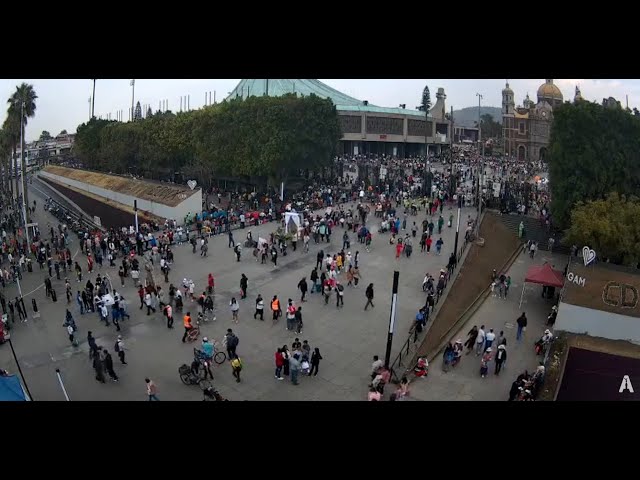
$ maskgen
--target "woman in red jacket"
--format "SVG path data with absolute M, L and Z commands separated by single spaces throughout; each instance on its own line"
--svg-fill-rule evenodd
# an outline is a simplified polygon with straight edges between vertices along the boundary
M 281 374 L 282 369 L 284 365 L 284 359 L 282 353 L 282 349 L 278 348 L 276 353 L 275 354 L 275 362 L 276 366 L 275 373 L 275 377 L 279 380 L 283 380 L 283 378 Z
M 211 294 L 213 293 L 215 285 L 214 277 L 213 277 L 212 273 L 209 273 L 208 276 L 208 293 Z

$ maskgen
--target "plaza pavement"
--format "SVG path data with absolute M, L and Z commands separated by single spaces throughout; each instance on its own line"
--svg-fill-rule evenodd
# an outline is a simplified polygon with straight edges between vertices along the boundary
M 308 279 L 319 249 L 332 254 L 342 247 L 342 228 L 335 229 L 331 244 L 312 245 L 307 254 L 289 249 L 288 257 L 278 257 L 278 267 L 259 264 L 248 250 L 244 250 L 241 262 L 237 263 L 225 235 L 210 238 L 207 258 L 192 254 L 190 245 L 174 246 L 175 263 L 170 274 L 170 281 L 178 287 L 184 277 L 195 279 L 196 294 L 205 289 L 207 273 L 212 272 L 216 280 L 216 321 L 202 325 L 202 335 L 221 341 L 227 328 L 233 328 L 240 340 L 237 351 L 244 364 L 241 384 L 234 381 L 229 364 L 214 366 L 215 386 L 230 400 L 365 400 L 373 354 L 384 356 L 388 327 L 393 269 L 400 270 L 399 304 L 392 359 L 405 340 L 417 310 L 425 301 L 420 285 L 426 271 L 434 274 L 446 264 L 454 243 L 455 229 L 445 227 L 450 212 L 445 206 L 442 256 L 421 254 L 414 241 L 414 255 L 395 260 L 395 248 L 388 243 L 388 234 L 377 235 L 379 220 L 372 216 L 368 223 L 373 233 L 372 249 L 368 254 L 351 232 L 351 253 L 360 250 L 361 283 L 357 289 L 346 287 L 344 308 L 336 309 L 334 294 L 327 306 L 318 294 L 309 295 L 303 306 L 304 331 L 298 338 L 308 340 L 312 348 L 319 347 L 323 358 L 317 377 L 301 378 L 298 386 L 274 379 L 274 353 L 277 347 L 291 344 L 296 335 L 285 330 L 285 319 L 272 326 L 269 307 L 272 296 L 277 293 L 284 306 L 289 297 L 299 303 L 298 283 L 303 276 Z M 146 310 L 139 310 L 139 300 L 131 278 L 121 290 L 116 268 L 109 268 L 107 262 L 100 272 L 109 274 L 117 291 L 125 295 L 131 319 L 121 323 L 128 365 L 121 365 L 113 349 L 117 334 L 114 327 L 101 325 L 96 314 L 80 315 L 74 298 L 70 306 L 78 327 L 79 348 L 72 347 L 62 326 L 66 305 L 63 281 L 52 280 L 58 294 L 57 304 L 46 298 L 41 286 L 45 273 L 24 273 L 22 286 L 25 296 L 25 301 L 30 317 L 27 323 L 17 323 L 12 332 L 12 339 L 30 390 L 35 400 L 65 400 L 54 371 L 60 369 L 71 400 L 146 400 L 145 376 L 157 382 L 160 400 L 200 400 L 202 395 L 198 386 L 185 386 L 179 379 L 178 366 L 191 362 L 193 345 L 180 342 L 183 332 L 181 316 L 175 313 L 175 330 L 168 330 L 161 312 L 147 316 Z M 88 355 L 87 330 L 92 330 L 98 343 L 111 352 L 120 382 L 102 385 L 95 381 Z M 242 272 L 249 278 L 248 299 L 240 300 L 239 325 L 232 323 L 228 304 L 231 297 L 239 298 L 239 283 Z M 32 190 L 31 198 L 38 198 L 38 210 L 35 217 L 46 236 L 47 223 L 57 226 L 57 220 L 42 210 L 43 196 Z M 0 367 L 17 372 L 7 344 L 0 347 Z M 85 271 L 82 284 L 77 284 L 71 274 L 73 288 L 86 284 L 86 257 L 78 252 L 78 241 L 74 238 L 70 248 Z M 265 321 L 253 320 L 255 298 L 260 292 L 265 300 Z M 366 284 L 374 282 L 375 308 L 364 313 Z M 251 229 L 254 238 L 265 237 L 277 227 L 275 222 Z M 31 296 L 37 299 L 41 314 L 40 318 L 32 319 Z M 243 242 L 248 229 L 234 231 L 235 242 Z M 425 215 L 423 210 L 415 217 L 408 216 L 408 227 L 414 220 L 419 225 Z M 185 307 L 196 318 L 196 304 L 186 300 Z M 465 208 L 462 212 L 462 221 L 475 212 Z M 6 295 L 15 295 L 15 286 L 10 285 Z M 163 280 L 158 270 L 155 278 Z
M 442 351 L 431 361 L 428 378 L 422 379 L 414 379 L 411 384 L 410 397 L 414 400 L 446 400 L 507 401 L 511 385 L 517 376 L 525 370 L 533 372 L 539 364 L 540 358 L 534 353 L 534 344 L 544 333 L 547 316 L 551 312 L 552 301 L 541 297 L 542 285 L 527 284 L 521 309 L 519 303 L 524 279 L 528 268 L 532 265 L 540 265 L 547 261 L 558 270 L 563 270 L 567 260 L 565 255 L 551 254 L 547 251 L 538 251 L 532 261 L 527 253 L 521 253 L 508 271 L 513 281 L 506 300 L 490 295 L 460 330 L 450 338 L 453 344 L 458 338 L 465 342 L 468 333 L 474 325 L 484 325 L 487 333 L 491 327 L 496 335 L 496 344 L 499 333 L 503 329 L 507 342 L 507 360 L 499 376 L 494 375 L 495 362 L 490 362 L 488 375 L 484 379 L 480 377 L 480 358 L 473 352 L 468 355 L 463 355 L 459 364 L 447 372 L 442 371 Z M 528 324 L 521 343 L 516 341 L 517 326 L 515 321 L 523 311 L 527 314 Z M 490 272 L 486 272 L 489 279 Z

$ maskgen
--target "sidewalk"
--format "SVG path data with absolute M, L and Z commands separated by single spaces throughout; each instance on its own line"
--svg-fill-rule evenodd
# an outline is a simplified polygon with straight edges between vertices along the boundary
M 504 401 L 508 399 L 508 393 L 514 378 L 524 370 L 531 372 L 538 366 L 540 357 L 535 356 L 533 344 L 544 333 L 546 319 L 552 305 L 552 301 L 541 298 L 541 285 L 527 284 L 521 309 L 518 307 L 524 278 L 527 270 L 531 265 L 540 265 L 546 261 L 550 262 L 557 269 L 562 269 L 566 260 L 565 255 L 551 254 L 545 251 L 537 254 L 535 259 L 531 260 L 526 253 L 520 254 L 507 273 L 512 277 L 512 283 L 507 300 L 489 296 L 472 317 L 450 341 L 460 339 L 465 342 L 469 331 L 475 325 L 485 325 L 485 332 L 493 328 L 497 339 L 502 329 L 507 340 L 507 361 L 499 376 L 494 375 L 495 362 L 489 363 L 489 372 L 486 378 L 480 378 L 480 359 L 474 352 L 463 356 L 459 365 L 446 373 L 442 371 L 442 351 L 430 365 L 429 374 L 426 379 L 412 379 L 410 394 L 414 400 L 475 400 Z M 527 316 L 528 325 L 522 341 L 516 342 L 516 320 L 524 310 Z

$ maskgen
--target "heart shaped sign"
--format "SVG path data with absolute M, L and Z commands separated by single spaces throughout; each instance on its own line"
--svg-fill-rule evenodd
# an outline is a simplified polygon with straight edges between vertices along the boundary
M 197 181 L 195 180 L 189 180 L 187 183 L 187 184 L 192 191 L 197 185 Z
M 585 266 L 588 266 L 596 257 L 596 253 L 592 248 L 591 250 L 588 246 L 584 246 L 582 251 L 583 255 L 583 261 Z

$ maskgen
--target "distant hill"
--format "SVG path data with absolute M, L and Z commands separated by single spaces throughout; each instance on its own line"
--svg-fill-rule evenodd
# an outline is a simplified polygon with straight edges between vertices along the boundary
M 478 107 L 468 107 L 462 109 L 453 111 L 454 123 L 457 126 L 475 127 L 478 119 Z M 501 107 L 486 107 L 482 106 L 480 110 L 481 115 L 488 114 L 492 115 L 494 121 L 501 124 L 502 118 Z

